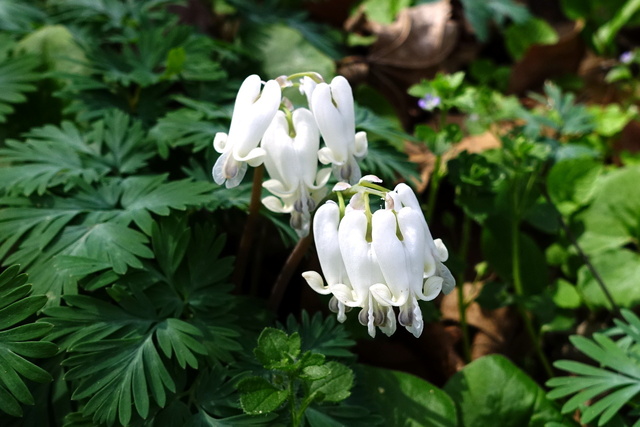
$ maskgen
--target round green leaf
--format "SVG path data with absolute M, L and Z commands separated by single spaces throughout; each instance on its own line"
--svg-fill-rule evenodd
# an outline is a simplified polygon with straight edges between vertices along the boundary
M 374 402 L 374 409 L 387 420 L 384 425 L 393 426 L 416 427 L 450 427 L 457 426 L 457 417 L 454 403 L 448 395 L 437 387 L 422 379 L 406 373 L 361 365 L 357 368 L 358 382 L 367 398 Z
M 526 374 L 504 357 L 499 355 L 489 355 L 476 360 L 454 375 L 444 387 L 456 404 L 461 421 L 460 426 L 499 426 L 503 427 L 542 426 L 550 422 L 566 422 L 571 425 L 570 421 L 564 418 L 555 404 L 546 398 L 544 390 L 540 387 Z

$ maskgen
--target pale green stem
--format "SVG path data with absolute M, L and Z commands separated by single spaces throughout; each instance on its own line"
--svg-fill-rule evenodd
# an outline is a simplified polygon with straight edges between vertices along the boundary
M 468 306 L 464 293 L 464 286 L 465 268 L 463 268 L 460 272 L 457 278 L 458 308 L 459 310 L 460 324 L 462 335 L 463 354 L 465 363 L 469 363 L 471 360 L 471 354 L 468 327 L 466 316 L 466 310 Z M 465 266 L 466 268 L 466 260 L 468 256 L 468 252 L 470 240 L 471 219 L 468 215 L 464 215 L 462 231 L 462 239 L 460 251 L 461 260 L 465 260 Z
M 427 205 L 426 214 L 427 222 L 431 221 L 434 212 L 440 180 L 440 176 L 441 156 L 436 156 L 435 161 L 434 168 L 431 177 L 429 187 L 428 203 Z
M 544 353 L 541 346 L 540 339 L 535 329 L 532 321 L 522 301 L 524 292 L 521 275 L 520 260 L 520 245 L 519 222 L 515 217 L 512 226 L 511 234 L 512 240 L 512 269 L 514 289 L 516 294 L 519 298 L 517 304 L 519 312 L 523 320 L 525 327 L 534 347 L 535 352 L 543 366 L 544 369 L 549 378 L 554 376 L 551 366 Z

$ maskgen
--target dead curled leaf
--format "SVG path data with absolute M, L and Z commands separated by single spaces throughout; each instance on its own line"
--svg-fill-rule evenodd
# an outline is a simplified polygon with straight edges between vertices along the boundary
M 451 3 L 447 0 L 443 0 L 403 9 L 391 25 L 383 25 L 369 20 L 361 11 L 345 23 L 345 27 L 348 31 L 365 35 L 376 35 L 376 40 L 365 55 L 347 57 L 338 64 L 338 73 L 343 75 L 354 84 L 364 81 L 381 92 L 394 106 L 404 124 L 408 124 L 410 108 L 417 111 L 414 99 L 407 94 L 408 88 L 422 79 L 433 77 L 442 61 L 453 52 L 458 40 L 458 23 L 451 19 Z

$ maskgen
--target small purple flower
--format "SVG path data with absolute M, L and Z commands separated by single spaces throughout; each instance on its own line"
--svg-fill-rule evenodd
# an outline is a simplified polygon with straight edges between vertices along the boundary
M 440 97 L 429 94 L 427 94 L 422 98 L 418 100 L 418 106 L 424 110 L 428 111 L 432 111 L 440 105 L 441 101 Z
M 625 51 L 627 52 L 622 53 L 619 58 L 619 61 L 624 64 L 628 64 L 631 63 L 634 57 L 634 56 L 633 52 L 629 51 Z

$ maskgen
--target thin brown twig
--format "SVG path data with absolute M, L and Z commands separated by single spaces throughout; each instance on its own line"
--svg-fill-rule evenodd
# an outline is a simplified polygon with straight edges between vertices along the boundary
M 253 181 L 248 216 L 241 239 L 235 264 L 235 268 L 232 280 L 235 285 L 235 290 L 237 293 L 241 292 L 252 243 L 254 236 L 260 209 L 263 172 L 265 166 L 261 165 L 254 169 Z
M 271 292 L 268 303 L 268 308 L 275 312 L 279 307 L 285 291 L 294 273 L 308 249 L 313 239 L 311 232 L 309 235 L 300 239 L 290 254 L 278 276 Z

